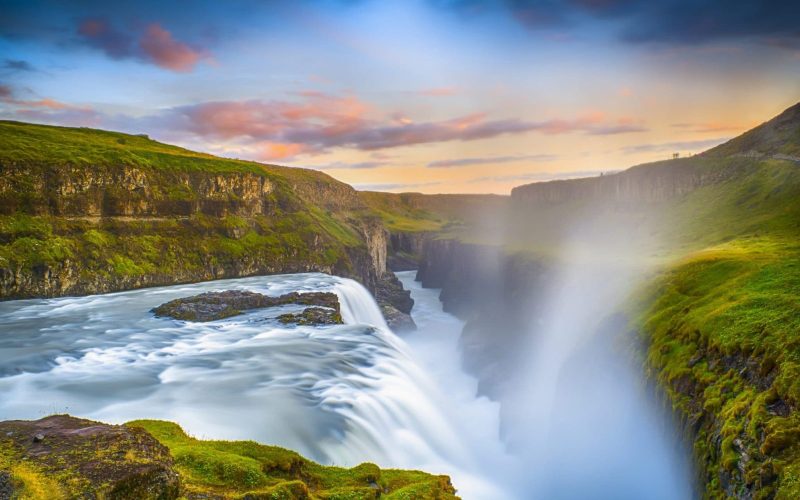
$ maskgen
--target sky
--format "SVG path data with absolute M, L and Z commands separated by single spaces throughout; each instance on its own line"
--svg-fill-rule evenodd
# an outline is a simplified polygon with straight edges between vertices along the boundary
M 800 100 L 800 3 L 783 0 L 569 0 L 336 0 L 139 1 L 135 2 L 0 0 L 0 119 L 145 133 L 158 140 L 227 157 L 318 169 L 360 189 L 438 193 L 507 193 L 516 185 L 561 178 L 593 176 L 645 162 L 704 151 L 772 117 Z

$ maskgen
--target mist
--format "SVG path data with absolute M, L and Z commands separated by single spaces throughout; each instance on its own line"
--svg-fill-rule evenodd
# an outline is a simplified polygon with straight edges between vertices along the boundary
M 506 211 L 504 218 L 487 216 L 471 226 L 485 228 L 480 239 L 493 241 L 498 252 L 487 252 L 475 267 L 482 273 L 481 299 L 484 317 L 468 325 L 461 343 L 469 358 L 481 360 L 489 394 L 501 404 L 501 437 L 518 468 L 512 481 L 515 498 L 549 498 L 682 499 L 694 497 L 692 461 L 667 405 L 662 403 L 654 382 L 646 379 L 639 337 L 625 311 L 632 296 L 661 261 L 659 235 L 661 222 L 657 211 L 651 206 L 626 207 L 606 202 L 590 201 L 579 204 L 544 205 Z M 540 269 L 530 283 L 520 283 L 519 270 L 510 265 L 503 269 L 503 248 L 536 248 Z M 497 348 L 487 339 L 496 339 Z

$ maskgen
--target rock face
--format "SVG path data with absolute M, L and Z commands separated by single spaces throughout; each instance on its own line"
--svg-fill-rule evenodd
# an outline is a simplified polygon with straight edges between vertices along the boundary
M 397 277 L 392 273 L 386 273 L 383 278 L 378 282 L 376 292 L 376 299 L 379 305 L 389 327 L 396 332 L 407 331 L 416 329 L 416 325 L 410 315 L 414 302 L 410 295 L 410 291 L 405 290 Z
M 547 289 L 547 284 L 555 272 L 548 264 L 516 255 L 509 255 L 496 246 L 464 243 L 454 239 L 428 239 L 419 260 L 420 265 L 416 278 L 426 287 L 442 289 L 440 296 L 444 310 L 466 321 L 460 340 L 465 368 L 479 379 L 479 388 L 482 393 L 495 397 L 499 396 L 504 382 L 510 378 L 512 366 L 518 365 L 528 326 L 535 323 L 543 311 L 544 300 L 538 300 L 538 291 Z
M 723 169 L 714 168 L 713 160 L 699 157 L 692 157 L 638 166 L 618 173 L 581 179 L 561 180 L 529 184 L 516 187 L 512 191 L 512 204 L 519 205 L 599 200 L 609 203 L 634 204 L 663 202 L 691 192 L 701 187 L 722 182 L 749 166 L 749 162 L 745 161 L 727 166 Z
M 40 492 L 39 498 L 86 498 L 155 499 L 164 500 L 178 498 L 180 491 L 180 481 L 168 449 L 142 429 L 104 424 L 63 415 L 57 415 L 34 421 L 0 421 L 0 498 L 26 497 L 32 491 Z
M 56 168 L 50 165 L 3 162 L 2 169 L 4 174 L 0 182 L 0 213 L 6 214 L 24 212 L 29 214 L 73 217 L 154 216 L 187 216 L 198 213 L 219 216 L 229 215 L 250 216 L 275 213 L 281 201 L 274 196 L 274 185 L 269 177 L 247 172 L 229 172 L 222 174 L 207 172 L 183 172 L 156 170 L 132 166 L 98 165 L 88 168 L 81 166 L 63 165 Z M 21 193 L 19 187 L 28 182 Z
M 435 233 L 425 232 L 420 232 L 416 233 L 412 232 L 397 231 L 391 233 L 390 237 L 389 254 L 387 261 L 388 267 L 393 271 L 402 271 L 415 270 L 419 267 L 418 257 L 422 255 L 424 246 L 427 240 L 431 239 Z
M 0 159 L 0 216 L 13 217 L 7 224 L 0 224 L 0 299 L 89 294 L 179 283 L 265 274 L 318 271 L 355 278 L 373 292 L 377 282 L 385 272 L 387 236 L 379 220 L 370 216 L 351 217 L 348 213 L 365 209 L 353 188 L 324 176 L 305 176 L 288 187 L 285 180 L 265 173 L 186 171 L 114 165 L 80 166 L 9 162 Z M 315 215 L 320 208 L 331 210 L 328 215 Z
M 309 308 L 297 317 L 306 318 L 309 322 L 315 318 L 328 320 L 325 324 L 342 323 L 340 313 L 340 305 L 336 294 L 328 292 L 315 292 L 301 293 L 293 292 L 276 297 L 269 296 L 245 290 L 229 290 L 220 292 L 208 292 L 191 297 L 176 299 L 163 304 L 151 310 L 157 316 L 189 321 L 207 322 L 238 315 L 247 310 L 258 309 L 290 304 L 296 304 L 318 306 L 313 308 Z M 287 319 L 296 315 L 281 315 L 283 323 L 296 322 Z M 319 312 L 327 310 L 331 313 L 324 315 Z M 305 315 L 309 309 L 317 310 Z
M 381 305 L 380 308 L 383 315 L 389 328 L 396 333 L 399 333 L 416 330 L 417 326 L 410 314 L 404 313 L 390 305 Z

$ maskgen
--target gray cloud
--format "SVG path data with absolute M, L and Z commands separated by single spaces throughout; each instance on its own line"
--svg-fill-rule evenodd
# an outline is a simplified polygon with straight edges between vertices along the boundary
M 716 138 L 714 139 L 687 141 L 680 141 L 661 143 L 656 143 L 642 144 L 621 148 L 625 154 L 632 154 L 648 152 L 699 152 L 720 144 L 731 138 Z
M 536 155 L 504 156 L 494 157 L 461 158 L 448 160 L 442 160 L 431 162 L 427 164 L 427 168 L 443 168 L 467 166 L 475 165 L 490 164 L 508 163 L 520 161 L 526 161 L 541 162 L 552 161 L 558 158 L 558 155 L 546 154 L 538 154 Z
M 602 174 L 610 174 L 619 172 L 619 170 L 591 170 L 587 171 L 559 172 L 534 172 L 518 174 L 495 176 L 483 176 L 474 178 L 467 181 L 469 183 L 494 182 L 535 181 L 544 181 L 570 179 L 598 176 Z

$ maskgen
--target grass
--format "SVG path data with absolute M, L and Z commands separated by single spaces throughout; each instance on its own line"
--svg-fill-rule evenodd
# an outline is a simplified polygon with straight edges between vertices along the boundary
M 306 498 L 352 500 L 380 498 L 399 499 L 455 499 L 455 493 L 446 476 L 436 476 L 417 471 L 383 470 L 371 463 L 364 463 L 352 468 L 324 466 L 308 460 L 296 453 L 279 447 L 263 445 L 252 441 L 213 441 L 199 440 L 189 436 L 176 424 L 164 421 L 138 420 L 125 425 L 143 428 L 169 449 L 173 456 L 185 490 L 194 495 L 218 495 L 224 498 L 238 498 L 248 495 L 275 499 Z

